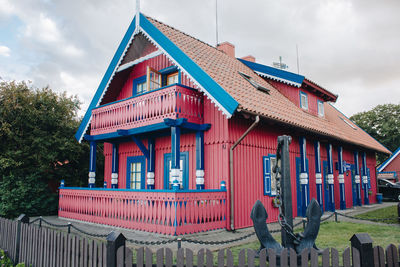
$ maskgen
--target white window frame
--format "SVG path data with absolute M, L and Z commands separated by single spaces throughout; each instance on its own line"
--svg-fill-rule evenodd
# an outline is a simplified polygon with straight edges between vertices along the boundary
M 300 107 L 305 110 L 308 110 L 308 97 L 307 93 L 300 91 Z M 303 103 L 302 99 L 303 99 L 304 97 L 305 101 L 304 106 Z
M 264 185 L 263 192 L 264 190 L 264 195 L 275 196 L 276 196 L 276 174 L 272 172 L 275 163 L 276 161 L 276 156 L 272 154 L 267 155 L 269 156 L 263 156 L 263 175 Z
M 324 102 L 320 100 L 317 100 L 317 106 L 318 114 L 320 117 L 324 117 Z

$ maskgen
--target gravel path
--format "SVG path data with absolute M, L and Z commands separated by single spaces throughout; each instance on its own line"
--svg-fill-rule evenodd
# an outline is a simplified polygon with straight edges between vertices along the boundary
M 158 245 L 157 244 L 145 245 L 154 250 L 161 247 L 170 247 L 173 251 L 177 250 L 178 243 L 176 242 L 177 237 L 147 232 L 91 223 L 68 219 L 60 218 L 56 216 L 47 216 L 42 218 L 53 225 L 49 225 L 43 221 L 41 225 L 67 232 L 68 227 L 65 227 L 69 222 L 77 228 L 71 227 L 71 232 L 82 235 L 82 231 L 96 235 L 84 235 L 91 238 L 106 241 L 105 237 L 112 231 L 116 231 L 120 232 L 129 240 L 133 240 L 137 242 L 168 242 L 172 241 L 171 243 Z M 235 246 L 255 241 L 257 240 L 252 226 L 251 228 L 240 229 L 233 232 L 224 230 L 224 229 L 185 235 L 184 238 L 191 240 L 208 242 L 213 241 L 225 241 L 235 239 L 242 239 L 235 242 L 230 242 L 226 244 L 211 245 L 205 244 L 198 244 L 186 242 L 182 242 L 182 247 L 189 248 L 195 251 L 206 246 L 208 248 L 212 250 Z M 339 213 L 352 216 L 385 207 L 397 205 L 397 202 L 385 202 L 381 204 L 375 204 L 336 211 Z M 345 221 L 381 225 L 389 225 L 383 223 L 361 220 L 357 220 L 348 218 L 338 215 L 338 221 Z M 335 219 L 331 212 L 325 212 L 321 219 L 321 221 L 331 216 L 328 221 L 334 221 Z M 294 219 L 294 225 L 299 224 L 295 230 L 299 231 L 302 227 L 302 219 L 298 217 Z M 270 231 L 281 229 L 278 223 L 272 223 L 268 225 Z M 134 248 L 143 246 L 144 245 L 131 242 L 127 242 L 127 245 Z M 392 225 L 400 228 L 400 224 Z M 64 227 L 57 227 L 54 225 L 63 225 Z M 34 216 L 31 221 L 38 218 Z M 244 239 L 240 238 L 251 235 Z M 38 220 L 35 224 L 39 224 Z

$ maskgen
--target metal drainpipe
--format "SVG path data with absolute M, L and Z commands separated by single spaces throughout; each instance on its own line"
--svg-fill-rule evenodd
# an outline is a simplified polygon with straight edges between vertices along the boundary
M 230 199 L 231 213 L 230 211 L 231 218 L 230 216 L 231 230 L 235 230 L 234 225 L 234 166 L 233 155 L 233 151 L 236 147 L 249 133 L 259 122 L 260 120 L 258 115 L 257 115 L 254 122 L 253 123 L 246 131 L 231 147 L 229 153 L 230 173 Z

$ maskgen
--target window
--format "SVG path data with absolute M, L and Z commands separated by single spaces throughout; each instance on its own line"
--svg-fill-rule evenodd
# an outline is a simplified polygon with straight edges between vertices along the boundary
M 126 187 L 129 189 L 144 189 L 145 187 L 145 160 L 143 156 L 138 156 L 134 157 L 128 157 L 127 160 L 127 182 Z
M 306 110 L 308 110 L 308 97 L 306 93 L 300 91 L 300 107 Z
M 162 75 L 157 71 L 153 69 L 148 66 L 147 69 L 147 91 L 150 91 L 155 90 L 161 87 L 161 81 Z
M 188 189 L 188 170 L 189 168 L 188 163 L 189 165 L 188 158 L 188 152 L 180 152 L 180 172 L 178 180 L 180 187 L 180 189 Z M 164 154 L 164 189 L 172 189 L 173 180 L 172 179 L 170 171 L 171 170 L 172 160 L 172 154 L 170 153 L 166 153 L 168 154 Z
M 276 194 L 276 175 L 277 174 L 272 171 L 276 163 L 276 156 L 274 155 L 270 155 L 268 156 L 264 156 L 263 159 L 263 165 L 264 191 L 264 195 L 266 195 L 275 196 Z
M 324 103 L 322 101 L 318 100 L 318 115 L 322 117 L 324 116 Z
M 147 91 L 147 83 L 146 81 L 144 82 L 138 83 L 136 86 L 136 93 L 139 94 L 143 93 Z
M 179 77 L 178 72 L 176 72 L 174 73 L 168 74 L 167 77 L 167 84 L 166 84 L 167 86 L 170 85 L 178 83 L 178 81 Z
M 244 73 L 240 72 L 238 73 L 244 78 L 253 86 L 257 89 L 266 93 L 267 93 L 268 95 L 270 90 L 264 87 L 259 84 L 250 76 Z

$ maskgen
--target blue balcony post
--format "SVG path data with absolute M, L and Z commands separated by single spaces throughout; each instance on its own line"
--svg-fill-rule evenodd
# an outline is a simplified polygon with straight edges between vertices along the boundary
M 361 197 L 360 180 L 359 163 L 359 156 L 358 151 L 354 151 L 354 157 L 355 173 L 354 180 L 356 188 L 356 202 L 358 206 L 361 206 Z
M 321 164 L 320 149 L 320 143 L 319 141 L 315 141 L 314 145 L 315 155 L 315 168 L 316 186 L 317 196 L 317 200 L 321 208 L 322 213 L 323 211 L 322 184 Z
M 155 141 L 153 138 L 149 138 L 148 141 L 148 145 L 149 157 L 147 161 L 147 188 L 150 189 L 155 189 Z
M 369 199 L 368 190 L 369 192 L 368 185 L 368 176 L 367 171 L 366 158 L 366 154 L 364 151 L 362 154 L 362 179 L 364 191 L 364 203 L 365 205 L 369 205 Z
M 329 202 L 329 210 L 333 212 L 335 211 L 335 207 L 334 190 L 334 180 L 333 169 L 332 150 L 332 146 L 333 145 L 329 144 L 327 145 L 327 149 L 328 169 L 327 180 L 328 184 Z
M 303 218 L 306 214 L 306 209 L 308 205 L 309 201 L 309 192 L 308 187 L 309 189 L 308 183 L 309 183 L 307 166 L 306 149 L 306 138 L 304 137 L 300 137 L 299 140 L 300 149 L 301 165 L 300 177 L 301 195 L 301 209 Z
M 95 175 L 96 169 L 96 149 L 97 145 L 95 141 L 90 141 L 90 160 L 89 171 L 89 175 L 88 184 L 89 188 L 94 188 L 95 186 L 95 181 L 96 173 Z
M 346 209 L 345 194 L 344 174 L 343 159 L 343 149 L 342 147 L 338 147 L 338 171 L 339 173 L 338 178 L 339 182 L 340 198 L 340 209 L 342 210 Z
M 196 134 L 196 188 L 200 190 L 205 188 L 204 181 L 204 132 L 202 131 L 197 131 Z
M 180 133 L 180 127 L 175 126 L 171 126 L 171 156 L 172 154 L 171 161 L 171 165 L 170 176 L 172 180 L 172 188 L 177 191 L 180 187 L 180 183 L 182 183 L 183 182 L 178 180 L 180 180 Z
M 119 146 L 117 143 L 113 143 L 112 150 L 112 166 L 111 183 L 111 187 L 114 188 L 118 188 L 118 171 L 119 159 L 118 154 Z

